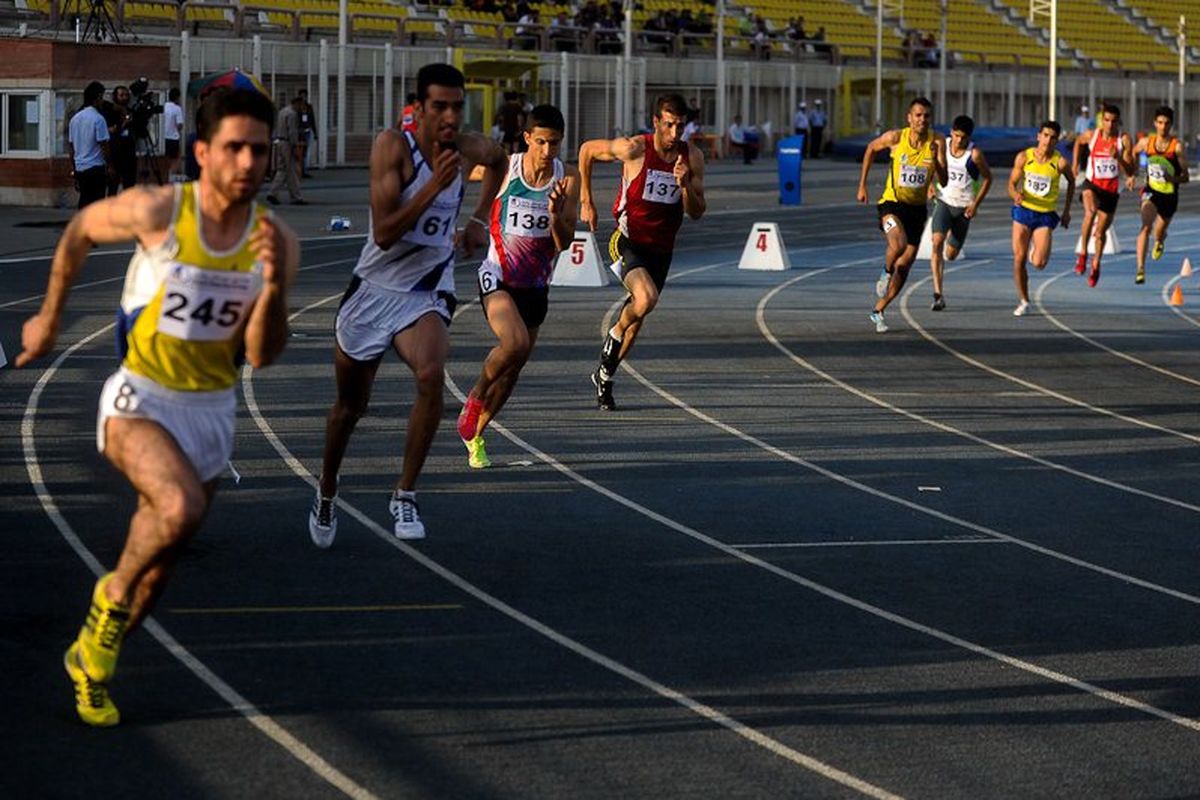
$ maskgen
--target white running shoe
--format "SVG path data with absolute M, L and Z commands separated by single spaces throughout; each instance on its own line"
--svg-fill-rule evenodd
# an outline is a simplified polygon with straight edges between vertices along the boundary
M 337 533 L 336 497 L 332 498 L 323 497 L 318 487 L 308 519 L 310 536 L 313 542 L 318 548 L 327 549 L 332 545 Z
M 887 332 L 889 329 L 884 319 L 883 312 L 877 311 L 873 311 L 869 316 L 869 320 L 874 323 L 876 332 L 881 334 Z
M 415 498 L 415 492 L 407 492 L 396 490 L 389 501 L 389 510 L 394 519 L 394 534 L 397 538 L 406 540 L 423 539 L 426 534 L 424 526 L 420 518 L 418 505 Z
M 1027 301 L 1022 300 L 1012 312 L 1013 316 L 1019 317 L 1024 316 L 1028 313 L 1029 305 Z
M 882 298 L 886 295 L 891 276 L 884 269 L 881 273 L 875 284 L 875 291 L 878 298 Z

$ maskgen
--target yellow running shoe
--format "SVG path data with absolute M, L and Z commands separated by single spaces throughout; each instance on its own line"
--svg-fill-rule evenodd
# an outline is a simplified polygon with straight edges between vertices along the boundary
M 75 692 L 76 710 L 81 720 L 86 724 L 99 727 L 107 727 L 117 725 L 120 721 L 119 711 L 110 698 L 105 684 L 91 679 L 83 668 L 80 657 L 80 645 L 77 641 L 72 643 L 64 655 L 64 667 L 74 686 Z
M 87 618 L 78 638 L 80 664 L 93 681 L 108 682 L 115 672 L 116 664 L 124 634 L 130 618 L 131 610 L 128 605 L 108 600 L 105 590 L 114 573 L 108 573 L 97 582 Z
M 1152 260 L 1159 260 L 1164 252 L 1164 241 L 1155 241 L 1155 243 L 1152 252 Z
M 1145 283 L 1145 272 L 1144 267 L 1138 267 L 1135 276 L 1135 283 L 1140 285 Z
M 469 455 L 469 466 L 474 469 L 482 469 L 491 467 L 491 462 L 487 454 L 483 437 L 479 434 L 470 440 L 463 440 Z

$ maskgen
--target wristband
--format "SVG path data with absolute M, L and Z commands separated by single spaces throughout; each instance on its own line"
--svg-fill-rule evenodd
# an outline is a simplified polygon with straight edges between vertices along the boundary
M 488 226 L 487 222 L 473 215 L 469 217 L 469 221 L 477 224 L 485 228 L 485 230 Z

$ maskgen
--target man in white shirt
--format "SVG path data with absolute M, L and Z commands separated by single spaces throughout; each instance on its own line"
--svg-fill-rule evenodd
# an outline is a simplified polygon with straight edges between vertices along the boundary
M 806 102 L 800 100 L 797 111 L 793 119 L 794 134 L 808 136 L 810 124 L 806 109 Z
M 740 151 L 743 157 L 744 164 L 750 164 L 757 157 L 757 136 L 748 135 L 748 129 L 742 127 L 742 119 L 741 115 L 736 115 L 728 130 L 728 137 L 731 148 Z
M 71 119 L 69 126 L 67 149 L 72 162 L 75 183 L 80 195 L 78 204 L 80 209 L 97 200 L 103 199 L 106 195 L 108 173 L 112 170 L 109 149 L 109 133 L 106 121 L 98 110 L 102 104 L 105 90 L 101 83 L 93 81 L 84 90 L 84 105 Z
M 163 151 L 168 176 L 173 176 L 180 162 L 181 148 L 181 142 L 184 126 L 183 111 L 178 102 L 181 93 L 177 87 L 169 90 L 168 101 L 163 108 L 163 138 L 164 146 Z
M 1079 114 L 1075 120 L 1074 125 L 1074 133 L 1077 137 L 1082 134 L 1087 133 L 1092 126 L 1092 120 L 1089 113 L 1089 107 L 1086 105 L 1081 105 Z
M 807 116 L 810 128 L 809 147 L 809 158 L 821 158 L 823 133 L 827 123 L 827 117 L 823 107 L 823 101 L 818 98 L 815 102 L 815 109 Z

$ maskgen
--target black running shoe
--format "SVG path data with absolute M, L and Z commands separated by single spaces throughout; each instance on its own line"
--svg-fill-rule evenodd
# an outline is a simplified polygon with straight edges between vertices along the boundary
M 612 391 L 612 380 L 600 380 L 599 369 L 591 374 L 591 380 L 596 388 L 596 396 L 598 409 L 608 411 L 616 410 L 616 406 Z

